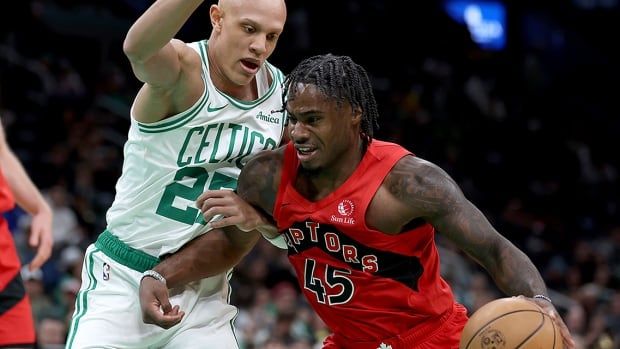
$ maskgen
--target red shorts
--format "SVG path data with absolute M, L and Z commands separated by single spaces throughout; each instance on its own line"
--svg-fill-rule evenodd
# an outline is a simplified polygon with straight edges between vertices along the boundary
M 340 337 L 336 333 L 327 337 L 323 344 L 323 349 L 381 349 L 385 348 L 398 349 L 458 349 L 461 333 L 468 319 L 466 308 L 459 304 L 455 304 L 453 309 L 435 320 L 426 322 L 415 327 L 408 331 L 397 336 L 380 341 L 366 342 L 356 342 Z M 380 344 L 384 344 L 383 348 Z
M 20 261 L 16 251 L 13 240 L 4 220 L 0 216 L 0 347 L 12 345 L 15 346 L 33 346 L 35 342 L 35 333 L 31 307 L 28 297 L 25 292 L 22 280 L 20 276 Z

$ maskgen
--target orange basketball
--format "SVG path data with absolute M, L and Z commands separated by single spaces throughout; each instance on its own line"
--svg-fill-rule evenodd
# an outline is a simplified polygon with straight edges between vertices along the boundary
M 486 304 L 480 308 L 471 316 L 463 330 L 461 337 L 459 349 L 561 349 L 563 345 L 561 335 L 551 318 L 535 303 L 526 299 L 515 297 L 497 299 Z

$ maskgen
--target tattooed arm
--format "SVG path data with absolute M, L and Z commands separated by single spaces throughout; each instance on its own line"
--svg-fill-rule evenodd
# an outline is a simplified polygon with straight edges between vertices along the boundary
M 249 161 L 240 175 L 237 190 L 238 196 L 263 214 L 261 224 L 257 224 L 255 229 L 259 230 L 263 235 L 269 238 L 273 238 L 278 234 L 277 229 L 273 220 L 273 213 L 278 187 L 280 182 L 282 161 L 284 152 L 284 146 L 274 151 L 266 151 L 258 154 Z
M 547 295 L 547 290 L 541 275 L 528 257 L 520 250 L 494 229 L 482 212 L 467 199 L 452 178 L 444 171 L 430 162 L 411 156 L 406 156 L 398 162 L 386 179 L 385 183 L 389 192 L 396 200 L 400 211 L 407 221 L 417 218 L 423 218 L 454 243 L 488 271 L 499 288 L 508 295 L 523 295 L 529 297 L 536 295 Z M 567 328 L 553 306 L 544 300 L 537 299 L 533 300 L 549 313 L 561 330 L 567 348 L 574 348 L 574 343 Z
M 203 213 L 204 220 L 208 222 L 214 228 L 219 228 L 235 226 L 240 230 L 246 232 L 256 230 L 268 238 L 274 238 L 277 234 L 277 229 L 272 219 L 275 200 L 280 179 L 280 172 L 284 147 L 271 151 L 264 151 L 256 155 L 246 164 L 241 172 L 238 180 L 236 194 L 230 191 L 225 190 L 207 191 L 198 198 L 197 203 Z M 222 215 L 224 218 L 210 222 L 217 215 Z
M 406 206 L 410 219 L 423 218 L 436 228 L 439 232 L 447 237 L 488 271 L 502 291 L 509 295 L 521 295 L 532 296 L 538 294 L 546 294 L 546 288 L 541 276 L 528 257 L 494 229 L 482 213 L 471 202 L 467 200 L 457 185 L 450 176 L 434 164 L 413 156 L 406 156 L 398 162 L 386 180 L 390 192 L 402 203 Z

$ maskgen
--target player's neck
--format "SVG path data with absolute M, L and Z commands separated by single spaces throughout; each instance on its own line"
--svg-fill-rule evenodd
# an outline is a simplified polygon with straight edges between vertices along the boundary
M 346 182 L 356 170 L 360 163 L 365 152 L 365 148 L 361 141 L 356 146 L 352 146 L 336 159 L 328 166 L 315 170 L 306 170 L 301 167 L 298 174 L 297 188 L 299 192 L 311 201 L 317 201 L 322 199 L 334 191 Z
M 256 77 L 247 85 L 239 85 L 235 84 L 231 81 L 219 70 L 215 64 L 211 65 L 210 74 L 210 78 L 217 89 L 229 96 L 242 101 L 253 101 L 258 99 L 258 91 L 256 81 Z
M 255 76 L 250 84 L 246 85 L 237 85 L 224 78 L 225 83 L 216 84 L 217 88 L 224 93 L 238 100 L 243 101 L 253 101 L 258 99 L 258 91 L 256 82 L 256 78 Z

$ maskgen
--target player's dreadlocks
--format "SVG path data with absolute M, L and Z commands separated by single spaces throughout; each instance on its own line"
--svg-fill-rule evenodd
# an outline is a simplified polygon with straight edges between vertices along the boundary
M 348 56 L 338 56 L 331 54 L 313 56 L 304 60 L 289 74 L 284 82 L 283 101 L 284 106 L 286 110 L 287 99 L 297 93 L 297 83 L 314 84 L 325 96 L 335 99 L 340 107 L 343 102 L 347 102 L 354 108 L 360 108 L 362 112 L 361 135 L 365 147 L 372 141 L 374 129 L 379 127 L 377 122 L 378 116 L 378 109 L 369 78 L 364 68 L 357 64 Z

